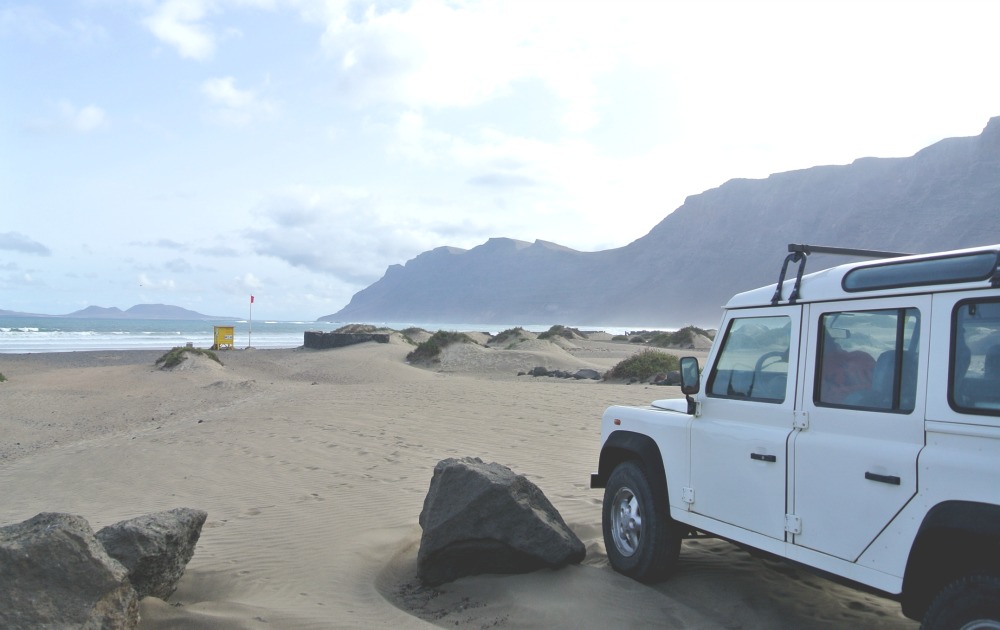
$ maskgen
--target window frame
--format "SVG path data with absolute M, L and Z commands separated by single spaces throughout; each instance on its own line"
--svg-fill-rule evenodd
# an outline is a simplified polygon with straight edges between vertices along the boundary
M 906 351 L 915 352 L 914 356 L 917 364 L 914 370 L 915 388 L 919 381 L 919 344 L 922 318 L 921 309 L 915 306 L 893 306 L 821 312 L 816 319 L 816 355 L 813 381 L 812 404 L 817 407 L 841 409 L 867 412 L 906 415 L 912 414 L 918 406 L 915 398 L 910 407 L 902 407 L 903 376 Z M 894 362 L 891 407 L 827 401 L 822 400 L 824 369 L 824 359 L 826 355 L 826 327 L 823 322 L 829 317 L 851 314 L 874 314 L 877 313 L 896 313 L 895 348 L 882 350 L 879 354 L 891 351 L 897 352 Z M 906 335 L 906 323 L 911 313 L 915 318 L 915 327 L 908 339 Z M 872 357 L 873 361 L 877 362 L 877 357 Z
M 947 377 L 947 398 L 949 406 L 952 410 L 963 415 L 980 416 L 1000 416 L 1000 408 L 994 409 L 982 407 L 970 407 L 962 406 L 956 399 L 955 391 L 956 381 L 955 371 L 957 362 L 958 332 L 958 315 L 962 309 L 973 303 L 978 304 L 1000 304 L 1000 297 L 970 297 L 957 301 L 953 307 L 949 323 L 950 327 L 949 362 Z
M 705 383 L 705 396 L 716 399 L 763 403 L 777 405 L 782 405 L 789 399 L 788 386 L 789 378 L 795 378 L 791 368 L 792 362 L 791 353 L 796 352 L 797 343 L 793 343 L 792 333 L 794 328 L 791 315 L 783 314 L 776 314 L 774 315 L 750 315 L 733 317 L 729 320 L 716 357 L 713 362 L 707 379 Z M 785 320 L 780 328 L 788 328 L 788 348 L 786 352 L 786 361 L 788 368 L 785 373 L 785 388 L 780 399 L 755 396 L 746 396 L 714 393 L 713 388 L 720 371 L 719 367 L 726 355 L 727 348 L 732 336 L 733 327 L 739 322 L 765 319 L 772 320 Z M 759 356 L 764 356 L 768 353 L 764 353 Z

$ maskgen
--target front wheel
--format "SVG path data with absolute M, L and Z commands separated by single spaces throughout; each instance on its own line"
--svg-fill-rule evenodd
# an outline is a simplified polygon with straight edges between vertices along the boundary
M 969 575 L 961 578 L 947 585 L 935 598 L 928 609 L 921 626 L 921 630 L 1000 630 L 1000 577 L 989 575 Z
M 681 538 L 677 525 L 669 515 L 666 496 L 655 496 L 644 469 L 638 462 L 631 460 L 619 464 L 609 477 L 604 496 L 602 525 L 606 550 L 611 566 L 618 572 L 643 582 L 652 582 L 664 578 L 675 566 L 679 553 Z

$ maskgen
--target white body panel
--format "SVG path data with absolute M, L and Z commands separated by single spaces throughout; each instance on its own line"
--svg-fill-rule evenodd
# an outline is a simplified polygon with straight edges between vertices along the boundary
M 653 408 L 639 408 L 623 406 L 612 406 L 603 413 L 601 445 L 606 442 L 611 433 L 617 431 L 628 431 L 648 436 L 654 440 L 662 457 L 669 488 L 669 499 L 671 508 L 683 506 L 680 489 L 687 485 L 689 477 L 689 459 L 690 451 L 688 442 L 689 428 L 692 416 L 680 413 Z
M 765 403 L 749 400 L 700 396 L 701 413 L 691 426 L 691 486 L 694 490 L 694 501 L 690 506 L 690 511 L 779 540 L 784 540 L 787 462 L 786 444 L 792 429 L 795 393 L 795 378 L 787 378 L 783 403 Z M 791 337 L 797 341 L 800 306 L 772 309 L 754 309 L 739 313 L 741 317 L 786 317 L 792 324 Z M 794 376 L 797 358 L 792 354 L 789 371 Z M 727 329 L 730 317 L 723 320 L 720 330 Z
M 923 416 L 926 380 L 918 378 L 915 409 L 908 413 L 884 413 L 817 405 L 814 401 L 813 388 L 816 378 L 815 344 L 807 344 L 801 409 L 808 414 L 809 426 L 794 436 L 794 486 L 790 493 L 790 511 L 803 520 L 802 532 L 794 537 L 795 544 L 851 561 L 855 561 L 917 491 L 917 457 L 924 444 Z M 920 324 L 922 329 L 930 328 L 930 296 L 910 296 L 903 298 L 886 298 L 856 302 L 834 302 L 810 305 L 806 316 L 811 331 L 816 329 L 818 319 L 822 313 L 855 310 L 917 308 L 923 314 Z M 927 334 L 919 338 L 918 360 L 925 366 L 927 361 Z M 898 480 L 897 484 L 872 480 L 865 476 Z M 834 506 L 850 506 L 850 509 L 834 509 Z

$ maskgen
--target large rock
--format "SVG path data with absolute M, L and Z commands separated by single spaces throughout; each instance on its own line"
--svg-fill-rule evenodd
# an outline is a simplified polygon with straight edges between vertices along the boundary
M 441 460 L 435 468 L 419 520 L 423 532 L 418 553 L 418 575 L 425 584 L 436 585 L 468 575 L 484 573 L 523 573 L 546 567 L 554 568 L 581 561 L 586 553 L 584 544 L 567 526 L 560 515 L 535 484 L 498 463 L 485 464 L 478 458 L 450 459 Z
M 85 519 L 79 516 L 57 513 L 42 513 L 22 523 L 0 527 L 0 627 L 8 629 L 59 628 L 93 629 L 131 629 L 137 626 L 139 618 L 138 596 L 129 581 L 125 567 L 108 555 Z
M 109 555 L 119 561 L 128 571 L 128 577 L 140 597 L 151 596 L 166 599 L 174 592 L 187 564 L 192 557 L 207 515 L 205 511 L 187 508 L 176 508 L 168 511 L 149 514 L 114 524 L 101 529 L 96 536 L 103 545 Z
M 598 371 L 593 369 L 585 368 L 577 371 L 573 376 L 577 380 L 587 379 L 594 380 L 601 380 L 601 375 Z

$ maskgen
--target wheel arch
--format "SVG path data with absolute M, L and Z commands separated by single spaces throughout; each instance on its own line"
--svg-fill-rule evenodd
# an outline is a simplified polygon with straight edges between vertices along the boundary
M 667 505 L 668 490 L 662 456 L 657 443 L 647 435 L 624 430 L 613 432 L 605 442 L 600 455 L 598 472 L 591 475 L 591 488 L 604 488 L 611 473 L 619 463 L 632 459 L 640 461 L 646 471 L 648 480 L 655 495 L 663 497 Z
M 937 592 L 956 578 L 971 573 L 982 573 L 1000 577 L 1000 506 L 970 501 L 946 501 L 936 505 L 926 514 L 912 545 L 904 576 L 901 602 L 903 614 L 914 619 L 921 619 Z

